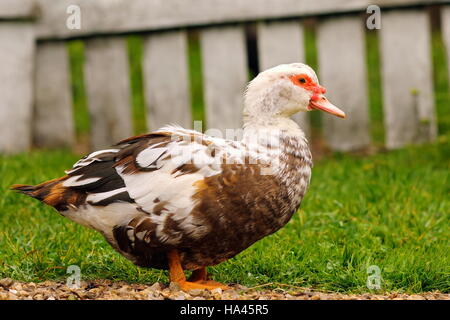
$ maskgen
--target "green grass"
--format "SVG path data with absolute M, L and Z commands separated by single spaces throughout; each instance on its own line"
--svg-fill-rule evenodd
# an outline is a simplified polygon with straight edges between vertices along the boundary
M 345 292 L 366 292 L 367 268 L 375 264 L 382 270 L 382 290 L 413 292 L 438 290 L 449 293 L 450 285 L 449 227 L 450 211 L 449 187 L 450 183 L 450 137 L 443 135 L 438 143 L 367 157 L 337 154 L 316 164 L 313 170 L 312 183 L 300 210 L 286 226 L 277 233 L 264 239 L 229 261 L 209 269 L 217 281 L 253 286 L 272 282 Z M 167 280 L 166 272 L 138 268 L 114 251 L 99 234 L 77 225 L 36 200 L 8 191 L 8 187 L 14 183 L 36 183 L 59 176 L 77 160 L 77 156 L 65 151 L 36 151 L 32 153 L 0 158 L 0 191 L 4 194 L 0 199 L 0 276 L 27 281 L 39 281 L 49 279 L 65 279 L 68 265 L 76 264 L 81 267 L 83 280 L 103 278 L 148 283 Z

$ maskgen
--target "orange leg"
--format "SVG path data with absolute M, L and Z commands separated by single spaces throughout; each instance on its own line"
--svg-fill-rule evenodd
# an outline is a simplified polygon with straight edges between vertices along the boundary
M 192 289 L 206 289 L 211 290 L 216 288 L 220 288 L 223 290 L 230 289 L 224 285 L 214 281 L 210 281 L 206 280 L 206 269 L 202 268 L 194 271 L 189 281 L 187 281 L 184 272 L 182 268 L 178 251 L 176 249 L 169 251 L 167 255 L 169 267 L 169 273 L 170 281 L 178 283 L 183 291 L 188 291 Z

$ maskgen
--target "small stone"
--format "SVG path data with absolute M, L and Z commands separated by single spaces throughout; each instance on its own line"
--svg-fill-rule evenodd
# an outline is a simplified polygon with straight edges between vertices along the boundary
M 160 291 L 162 289 L 160 283 L 157 282 L 155 283 L 151 286 L 148 289 L 152 291 Z
M 227 289 L 229 290 L 225 290 L 224 293 L 226 295 L 231 297 L 229 298 L 233 300 L 238 299 L 239 295 L 236 290 L 232 289 Z
M 12 279 L 8 278 L 2 278 L 4 279 L 0 279 L 0 286 L 5 287 L 3 288 L 7 288 L 11 286 L 14 282 Z
M 50 296 L 45 300 L 55 300 L 55 297 L 54 296 Z
M 16 282 L 17 283 L 15 283 L 10 287 L 13 289 L 17 291 L 21 291 L 22 290 L 22 286 L 21 284 Z
M 90 293 L 94 295 L 100 294 L 102 290 L 101 288 L 94 288 L 88 291 L 90 292 Z
M 27 291 L 23 290 L 19 290 L 18 293 L 20 296 L 28 296 L 29 294 Z
M 181 289 L 179 284 L 175 282 L 171 282 L 169 286 L 169 290 L 173 292 L 176 291 L 180 291 Z
M 214 295 L 218 295 L 216 294 L 221 295 L 222 293 L 222 289 L 220 288 L 216 288 L 212 290 L 211 289 L 211 293 Z
M 190 289 L 188 293 L 192 296 L 198 296 L 202 295 L 203 291 L 202 289 Z
M 221 300 L 222 298 L 222 289 L 220 288 L 216 288 L 210 291 L 212 292 L 210 293 L 215 300 Z
M 33 300 L 43 300 L 44 296 L 43 298 L 43 295 L 38 293 L 39 294 L 35 294 L 33 297 Z
M 321 299 L 319 295 L 314 295 L 310 298 L 313 300 L 320 300 Z
M 418 295 L 412 295 L 407 299 L 410 300 L 426 300 L 426 298 L 422 296 Z
M 238 290 L 246 290 L 249 288 L 244 286 L 243 286 L 239 284 L 234 284 L 236 285 L 232 285 Z
M 8 298 L 6 299 L 11 300 L 18 300 L 18 298 L 15 294 L 9 293 L 8 296 Z
M 130 287 L 126 285 L 122 286 L 118 291 L 124 293 L 130 292 L 129 291 Z
M 152 301 L 153 300 L 163 300 L 165 299 L 164 296 L 158 293 L 158 294 L 153 295 Z
M 180 293 L 180 294 L 173 295 L 171 298 L 171 300 L 186 300 L 186 298 L 184 294 Z

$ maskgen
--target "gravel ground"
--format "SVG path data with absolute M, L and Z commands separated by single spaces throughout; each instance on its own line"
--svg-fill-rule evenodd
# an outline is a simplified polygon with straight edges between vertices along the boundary
M 296 288 L 288 286 L 284 289 L 264 290 L 263 286 L 248 288 L 238 285 L 232 285 L 232 289 L 224 291 L 217 289 L 211 291 L 205 290 L 191 290 L 187 293 L 180 290 L 179 286 L 174 283 L 167 285 L 156 283 L 152 285 L 138 284 L 131 284 L 124 282 L 115 282 L 107 280 L 81 281 L 80 288 L 76 289 L 69 288 L 65 283 L 48 281 L 37 283 L 26 283 L 5 278 L 0 280 L 0 300 L 116 300 L 120 299 L 131 300 L 219 300 L 223 299 L 228 300 L 450 300 L 450 295 L 437 292 L 429 292 L 411 295 L 400 293 L 388 293 L 379 295 L 371 294 L 347 294 L 319 292 L 304 288 Z

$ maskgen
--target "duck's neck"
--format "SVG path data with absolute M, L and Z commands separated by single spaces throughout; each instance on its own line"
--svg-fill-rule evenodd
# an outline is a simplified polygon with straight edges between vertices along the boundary
M 258 117 L 244 116 L 244 124 L 243 126 L 244 130 L 243 139 L 245 140 L 249 139 L 259 143 L 264 143 L 267 136 L 276 137 L 288 137 L 297 138 L 301 140 L 305 140 L 305 135 L 302 129 L 298 125 L 298 124 L 291 119 L 287 117 Z M 258 138 L 262 135 L 262 141 Z
M 291 170 L 295 171 L 297 166 L 302 165 L 312 166 L 311 155 L 309 149 L 307 140 L 304 133 L 297 124 L 291 119 L 287 117 L 273 117 L 266 119 L 260 117 L 251 119 L 247 118 L 244 123 L 243 142 L 249 145 L 257 146 L 261 150 L 265 150 L 266 153 L 270 155 L 271 159 L 276 162 L 274 166 L 280 174 L 287 174 Z

